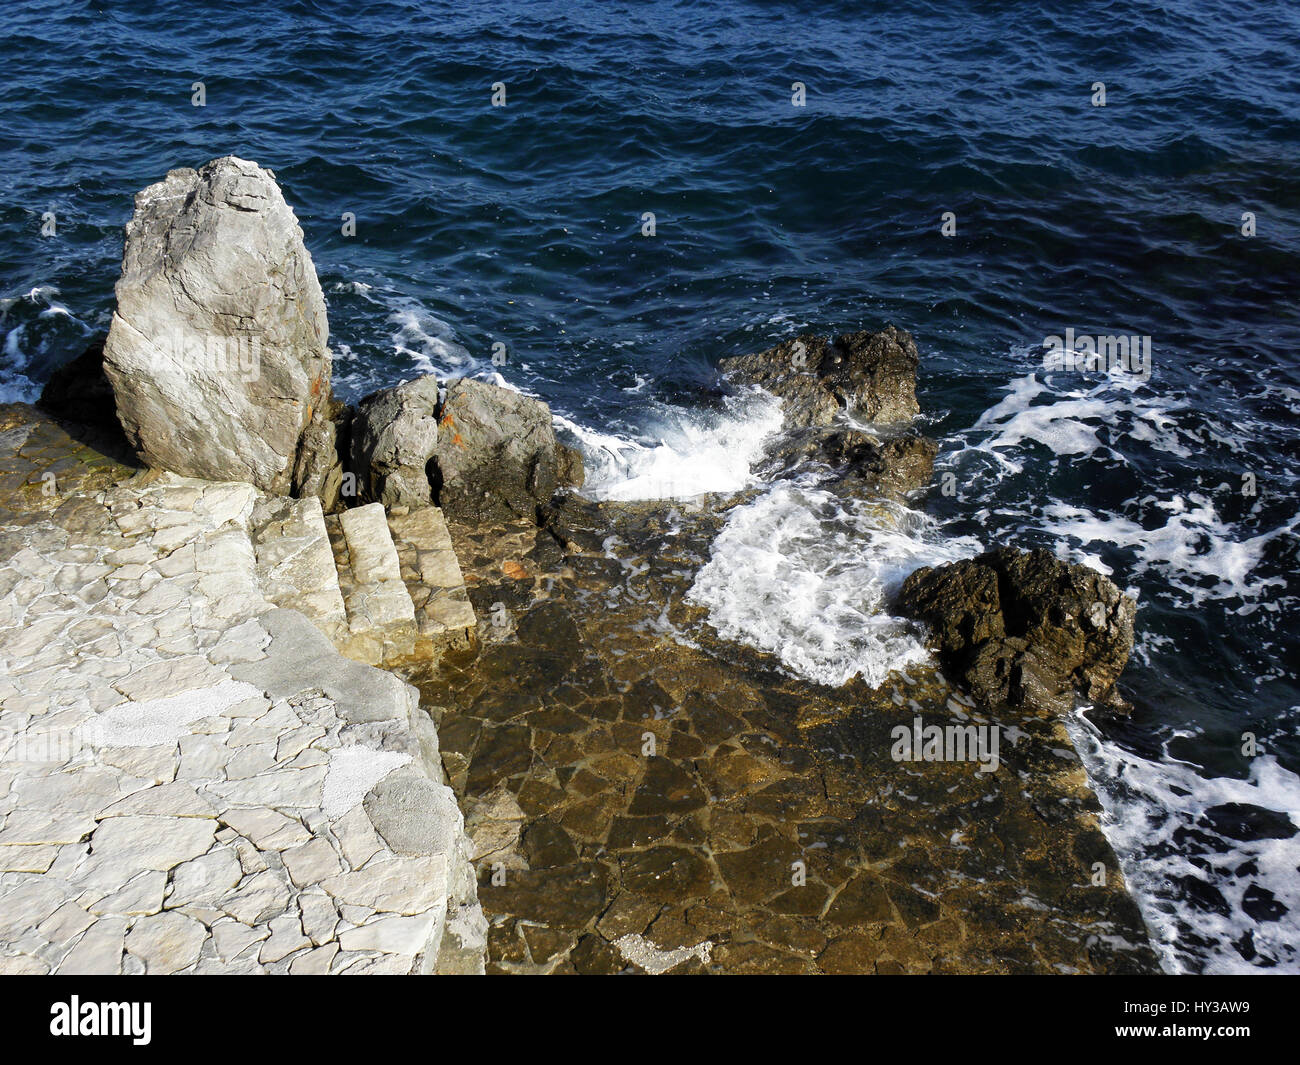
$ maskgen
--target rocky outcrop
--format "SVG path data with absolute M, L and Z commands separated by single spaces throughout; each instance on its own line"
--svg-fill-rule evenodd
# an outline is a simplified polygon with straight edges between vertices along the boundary
M 371 394 L 359 403 L 351 427 L 351 463 L 364 499 L 405 507 L 437 505 L 451 518 L 476 523 L 524 518 L 536 522 L 559 488 L 583 483 L 582 457 L 556 440 L 548 405 L 506 388 L 469 378 L 450 381 L 443 395 L 432 375 Z
M 806 333 L 760 353 L 721 360 L 719 367 L 730 384 L 759 387 L 780 399 L 785 430 L 767 443 L 767 456 L 759 472 L 765 477 L 788 476 L 811 463 L 829 466 L 834 472 L 831 484 L 842 493 L 899 499 L 929 483 L 938 446 L 906 425 L 920 411 L 915 392 L 919 359 L 915 343 L 908 333 L 889 326 L 879 333 L 864 331 L 828 338 Z
M 104 367 L 115 394 L 118 417 L 132 445 L 147 465 L 205 479 L 244 481 L 278 494 L 322 491 L 336 463 L 326 421 L 331 377 L 325 302 L 299 225 L 270 171 L 236 157 L 224 157 L 195 170 L 177 169 L 139 194 L 126 233 L 122 275 L 116 286 L 117 305 L 104 350 Z
M 560 486 L 557 447 L 549 407 L 541 401 L 478 380 L 464 379 L 450 382 L 440 414 L 440 435 L 433 473 L 435 492 L 441 507 L 452 516 L 474 522 L 519 519 L 537 520 L 538 508 L 548 503 Z
M 935 442 L 911 430 L 895 433 L 879 433 L 855 428 L 830 428 L 813 426 L 787 432 L 768 444 L 768 453 L 758 472 L 767 478 L 790 475 L 812 463 L 824 464 L 834 472 L 828 485 L 843 495 L 883 497 L 901 501 L 910 493 L 929 484 L 938 447 Z
M 822 448 L 832 463 L 840 467 L 839 482 L 847 492 L 865 492 L 875 495 L 899 498 L 930 483 L 938 446 L 933 440 L 916 433 L 910 432 L 883 439 L 858 430 L 849 430 L 829 436 Z
M 351 448 L 351 468 L 357 475 L 359 494 L 364 498 L 390 506 L 423 507 L 434 503 L 429 468 L 437 450 L 440 388 L 436 377 L 430 375 L 373 393 L 360 401 L 352 421 Z
M 1074 692 L 1100 708 L 1123 713 L 1128 707 L 1115 688 L 1133 646 L 1134 601 L 1105 576 L 1085 566 L 1063 562 L 1042 548 L 1027 552 L 1004 546 L 969 560 L 917 570 L 905 581 L 897 600 L 898 613 L 927 623 L 944 669 L 989 710 L 1009 704 L 1046 714 L 1061 714 L 1072 708 Z
M 889 326 L 877 333 L 864 331 L 828 338 L 806 333 L 760 353 L 721 360 L 719 367 L 733 384 L 756 385 L 780 398 L 786 427 L 827 426 L 843 411 L 876 424 L 906 422 L 920 412 L 914 391 L 919 358 L 913 338 L 906 332 Z

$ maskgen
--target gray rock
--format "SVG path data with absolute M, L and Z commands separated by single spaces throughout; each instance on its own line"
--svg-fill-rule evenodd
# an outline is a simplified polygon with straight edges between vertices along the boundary
M 549 407 L 540 401 L 485 382 L 463 379 L 450 382 L 441 412 L 439 437 L 433 470 L 434 496 L 449 517 L 475 522 L 517 519 L 539 520 L 539 508 L 548 504 L 560 485 L 557 447 Z M 570 481 L 572 458 L 566 457 Z
M 364 807 L 376 830 L 394 852 L 400 855 L 454 854 L 463 831 L 463 819 L 451 790 L 444 785 L 436 784 L 421 772 L 409 769 L 395 771 L 373 788 L 364 801 Z
M 295 494 L 301 497 L 312 496 L 319 497 L 326 512 L 336 509 L 340 501 L 343 471 L 343 464 L 339 452 L 339 423 L 347 417 L 348 409 L 344 404 L 332 398 L 314 405 L 311 418 L 301 435 L 293 473 L 293 485 Z
M 359 495 L 366 500 L 380 502 L 387 506 L 427 507 L 434 501 L 428 467 L 437 450 L 440 391 L 438 380 L 431 375 L 373 393 L 360 402 L 352 419 L 351 442 L 351 468 L 357 474 Z
M 536 521 L 559 487 L 580 485 L 584 478 L 581 455 L 556 441 L 549 408 L 543 402 L 496 385 L 468 378 L 450 381 L 442 397 L 435 377 L 429 376 L 369 395 L 359 403 L 352 420 L 350 465 L 357 478 L 361 499 L 412 508 L 436 504 L 450 517 L 474 523 L 518 519 Z
M 251 662 L 237 663 L 228 668 L 233 677 L 261 688 L 274 698 L 287 698 L 303 690 L 318 689 L 336 702 L 337 713 L 352 724 L 407 720 L 414 700 L 419 697 L 413 688 L 392 674 L 340 656 L 331 643 L 305 616 L 294 610 L 278 609 L 263 614 L 259 620 L 271 637 L 264 659 Z
M 334 464 L 323 427 L 307 445 L 322 454 L 299 463 L 305 430 L 319 423 L 331 387 L 325 302 L 300 229 L 271 172 L 236 157 L 224 157 L 195 170 L 177 169 L 139 194 L 126 233 L 122 275 L 116 286 L 117 306 L 104 349 L 104 368 L 115 394 L 119 419 L 132 445 L 146 464 L 205 479 L 245 481 L 284 495 L 304 485 L 319 487 Z

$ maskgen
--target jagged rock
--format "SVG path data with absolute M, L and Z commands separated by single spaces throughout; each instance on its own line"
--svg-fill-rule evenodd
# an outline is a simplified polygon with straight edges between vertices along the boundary
M 575 449 L 557 442 L 556 448 L 557 468 L 557 479 L 560 485 L 566 487 L 580 488 L 585 482 L 585 470 L 581 453 Z
M 806 463 L 826 463 L 836 471 L 834 485 L 848 494 L 878 496 L 900 499 L 930 482 L 938 445 L 930 439 L 912 431 L 885 437 L 861 429 L 812 426 L 789 431 L 771 442 L 761 472 L 767 477 L 788 476 Z
M 359 402 L 352 421 L 351 438 L 351 465 L 358 478 L 358 490 L 363 499 L 385 504 L 412 507 L 428 506 L 434 502 L 429 467 L 437 449 L 440 400 L 438 379 L 430 375 L 370 394 Z
M 428 376 L 368 395 L 358 404 L 351 425 L 351 463 L 363 499 L 412 508 L 437 504 L 452 518 L 473 522 L 519 519 L 538 521 L 559 487 L 580 485 L 585 477 L 580 454 L 556 441 L 548 406 L 540 401 L 490 383 L 471 379 L 453 379 L 441 396 L 437 378 Z
M 559 450 L 547 404 L 502 387 L 471 379 L 450 381 L 440 415 L 436 454 L 431 469 L 434 498 L 449 516 L 474 523 L 522 518 L 539 521 L 539 508 L 546 506 L 561 485 Z M 564 458 L 570 484 L 577 478 L 572 469 L 576 454 Z
M 326 511 L 335 510 L 340 500 L 343 471 L 340 442 L 340 424 L 349 418 L 349 408 L 338 399 L 330 398 L 315 407 L 310 421 L 301 436 L 293 474 L 294 493 L 301 497 L 319 497 Z
M 765 477 L 788 476 L 810 463 L 828 465 L 834 469 L 833 487 L 848 494 L 899 499 L 929 483 L 938 445 L 913 430 L 896 428 L 920 412 L 914 391 L 919 357 L 909 334 L 890 326 L 877 333 L 865 331 L 828 338 L 806 333 L 758 354 L 721 360 L 720 368 L 730 384 L 759 386 L 781 401 L 784 429 L 767 442 L 767 456 L 760 471 Z M 881 426 L 882 432 L 860 427 L 864 420 Z
M 245 481 L 279 494 L 322 485 L 334 465 L 320 416 L 331 389 L 325 301 L 294 213 L 286 203 L 271 171 L 231 156 L 192 169 L 177 169 L 136 196 L 135 214 L 127 226 L 122 275 L 116 286 L 117 305 L 104 349 L 104 367 L 115 394 L 118 417 L 133 447 L 146 464 L 205 479 Z M 318 431 L 304 443 L 304 433 L 314 425 Z
M 1062 713 L 1071 707 L 1073 690 L 1097 706 L 1116 712 L 1128 709 L 1114 686 L 1131 653 L 1136 604 L 1105 576 L 1085 566 L 1063 562 L 1042 548 L 1027 552 L 1004 546 L 969 560 L 917 570 L 904 583 L 896 603 L 899 613 L 928 623 L 943 666 L 989 709 L 1008 703 L 1047 713 Z
M 930 483 L 933 473 L 933 463 L 938 451 L 938 443 L 919 434 L 908 433 L 855 449 L 848 457 L 848 465 L 840 480 L 851 489 L 864 489 L 878 495 L 901 497 Z
M 881 423 L 908 421 L 920 411 L 914 391 L 919 358 L 915 343 L 908 333 L 889 325 L 879 333 L 864 331 L 828 338 L 806 333 L 760 353 L 720 360 L 720 369 L 731 383 L 756 385 L 780 398 L 786 427 L 828 426 L 842 410 L 866 420 Z

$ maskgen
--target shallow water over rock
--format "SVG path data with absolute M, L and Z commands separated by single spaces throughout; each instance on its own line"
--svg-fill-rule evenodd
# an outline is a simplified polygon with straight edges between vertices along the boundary
M 445 657 L 435 672 L 413 677 L 438 721 L 445 764 L 478 845 L 479 895 L 491 923 L 489 972 L 1132 972 L 1158 969 L 1136 906 L 1126 892 L 1113 853 L 1095 823 L 1097 804 L 1061 722 L 1002 714 L 998 767 L 985 773 L 975 761 L 895 761 L 891 731 L 902 723 L 990 725 L 930 667 L 896 675 L 875 691 L 858 681 L 833 689 L 788 676 L 770 658 L 712 636 L 702 608 L 683 601 L 732 500 L 709 499 L 700 504 L 575 504 L 560 515 L 565 547 L 546 531 L 523 525 L 452 529 L 480 626 L 481 650 Z

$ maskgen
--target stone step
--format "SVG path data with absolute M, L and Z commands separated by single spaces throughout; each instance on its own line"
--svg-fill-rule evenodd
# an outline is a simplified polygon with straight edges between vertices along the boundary
M 418 634 L 430 651 L 472 646 L 477 637 L 477 623 L 442 510 L 430 505 L 403 512 L 398 508 L 388 515 L 388 523 L 400 562 L 401 573 L 415 607 Z
M 414 604 L 403 580 L 398 556 L 381 504 L 376 503 L 344 511 L 325 520 L 335 560 L 347 618 L 347 636 L 340 648 L 350 657 L 374 665 L 392 662 L 410 656 L 415 650 L 416 620 Z
M 348 623 L 336 565 L 320 501 L 314 497 L 298 499 L 267 495 L 255 505 L 250 522 L 250 531 L 256 558 L 256 568 L 263 596 L 275 605 L 300 611 L 337 645 L 348 633 Z

